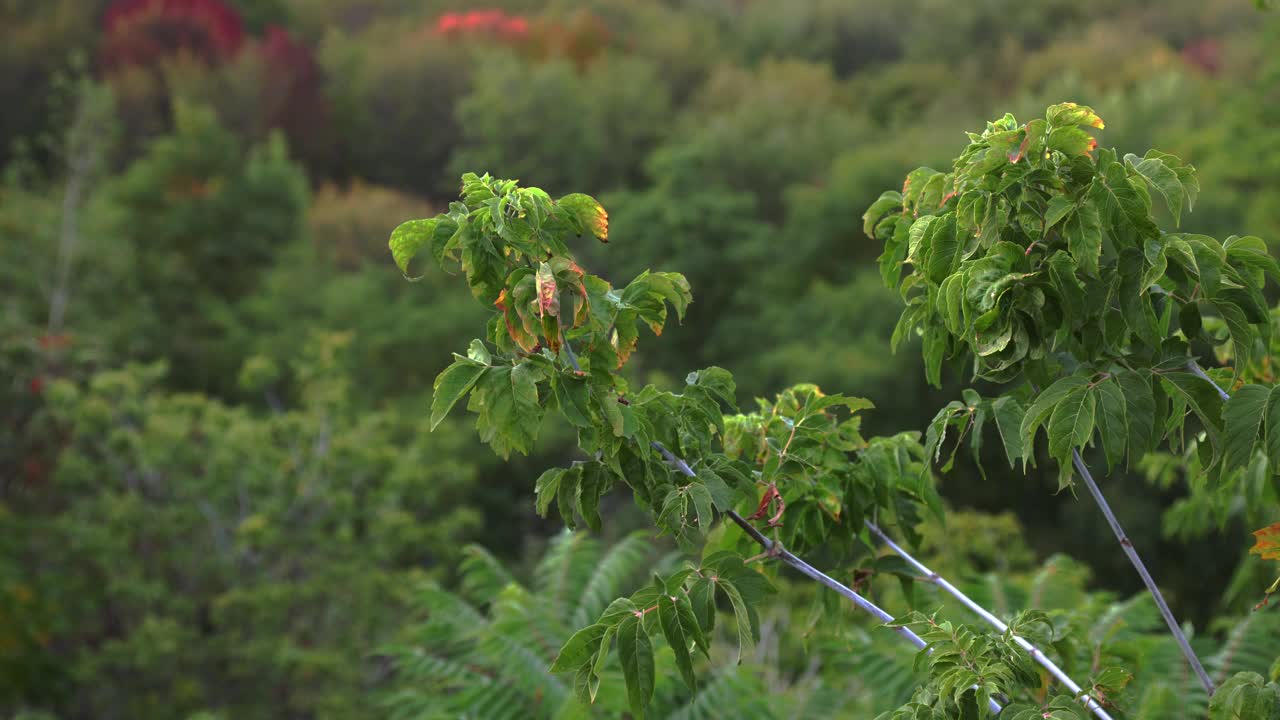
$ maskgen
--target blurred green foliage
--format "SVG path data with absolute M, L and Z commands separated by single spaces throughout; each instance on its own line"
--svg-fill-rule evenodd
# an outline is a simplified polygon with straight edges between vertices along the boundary
M 1278 17 L 1242 0 L 984 2 L 499 0 L 480 6 L 447 0 L 186 0 L 0 0 L 0 586 L 0 716 L 32 718 L 372 717 L 413 676 L 381 649 L 413 646 L 425 581 L 456 591 L 463 543 L 480 541 L 519 578 L 528 578 L 558 521 L 538 520 L 527 496 L 541 470 L 576 459 L 567 430 L 545 427 L 531 456 L 503 463 L 451 422 L 427 435 L 431 382 L 484 315 L 454 278 L 405 283 L 384 249 L 397 221 L 436 214 L 455 198 L 457 170 L 472 169 L 600 196 L 611 218 L 610 246 L 573 249 L 615 285 L 647 267 L 687 274 L 696 302 L 627 366 L 642 381 L 673 388 L 691 367 L 731 366 L 743 397 L 768 396 L 799 380 L 875 400 L 868 433 L 920 430 L 954 394 L 927 388 L 915 349 L 888 350 L 899 301 L 881 288 L 871 262 L 881 249 L 861 234 L 861 211 L 916 164 L 945 163 L 968 130 L 1007 110 L 1026 116 L 1064 98 L 1092 105 L 1108 120 L 1100 140 L 1125 152 L 1161 147 L 1197 165 L 1204 190 L 1184 230 L 1280 241 Z M 963 456 L 940 488 L 950 506 L 1013 514 L 994 522 L 952 513 L 954 525 L 929 536 L 937 569 L 965 578 L 1011 608 L 1078 609 L 1093 623 L 1139 587 L 1092 508 L 1046 491 L 1054 477 L 988 483 Z M 1274 562 L 1240 562 L 1250 524 L 1280 517 L 1245 517 L 1237 499 L 1186 484 L 1180 458 L 1154 457 L 1142 472 L 1113 474 L 1107 487 L 1136 544 L 1158 559 L 1152 568 L 1209 652 L 1230 641 L 1235 623 L 1274 578 Z M 910 658 L 876 666 L 867 627 L 854 622 L 839 640 L 809 643 L 804 624 L 812 589 L 783 587 L 757 654 L 686 715 L 704 718 L 726 698 L 763 696 L 777 715 L 866 717 L 907 700 Z M 160 51 L 107 31 L 108 13 L 172 11 Z M 605 534 L 616 540 L 643 522 L 624 498 L 604 498 Z M 496 10 L 527 23 L 524 33 L 466 30 L 469 14 Z M 1059 605 L 1029 602 L 1047 568 L 1075 583 Z M 1176 653 L 1161 645 L 1138 670 L 1174 674 Z M 1160 691 L 1169 708 L 1197 702 L 1180 686 Z M 215 21 L 229 9 L 239 21 L 235 43 Z M 877 594 L 899 601 L 897 581 L 876 581 Z M 675 713 L 688 696 L 662 698 Z

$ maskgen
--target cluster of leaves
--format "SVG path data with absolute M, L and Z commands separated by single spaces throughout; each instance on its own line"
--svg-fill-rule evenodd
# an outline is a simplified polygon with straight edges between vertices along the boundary
M 800 384 L 779 393 L 773 401 L 757 399 L 757 412 L 726 417 L 725 451 L 730 457 L 748 461 L 756 470 L 757 484 L 764 490 L 751 519 L 764 520 L 786 547 L 802 552 L 822 546 L 839 558 L 848 558 L 859 545 L 858 534 L 862 518 L 875 516 L 882 508 L 916 544 L 920 505 L 924 504 L 941 519 L 943 510 L 916 432 L 886 437 L 864 438 L 860 431 L 861 416 L 854 414 L 846 418 L 830 411 L 841 406 L 853 413 L 873 407 L 869 400 L 825 394 L 813 384 Z
M 672 651 L 681 677 L 691 691 L 697 688 L 693 667 L 693 652 L 700 651 L 709 658 L 709 636 L 715 625 L 717 597 L 724 596 L 732 606 L 736 621 L 740 662 L 744 650 L 749 650 L 759 635 L 759 620 L 756 606 L 772 588 L 762 574 L 745 566 L 741 556 L 720 550 L 709 555 L 697 567 L 690 565 L 666 577 L 654 576 L 652 583 L 630 596 L 617 599 L 608 606 L 595 622 L 574 634 L 564 645 L 551 668 L 551 672 L 574 672 L 574 686 L 579 698 L 585 702 L 593 702 L 599 689 L 601 674 L 615 642 L 622 667 L 630 706 L 637 717 L 643 717 L 654 692 L 654 653 L 650 636 L 661 632 Z
M 1109 467 L 1136 466 L 1164 443 L 1178 454 L 1202 496 L 1218 496 L 1198 505 L 1216 510 L 1220 525 L 1235 497 L 1257 500 L 1275 493 L 1269 482 L 1280 463 L 1280 397 L 1273 382 L 1250 383 L 1266 370 L 1273 325 L 1263 292 L 1267 278 L 1280 279 L 1280 267 L 1260 238 L 1232 236 L 1222 243 L 1209 236 L 1162 232 L 1152 214 L 1151 191 L 1160 194 L 1175 225 L 1200 190 L 1193 168 L 1158 150 L 1118 160 L 1114 151 L 1102 149 L 1083 127 L 1102 128 L 1103 122 L 1090 108 L 1067 103 L 1050 107 L 1045 117 L 1019 126 L 1010 114 L 974 135 L 949 174 L 923 168 L 909 174 L 901 192 L 885 192 L 866 212 L 864 230 L 887 245 L 879 261 L 884 282 L 900 289 L 907 306 L 895 331 L 894 343 L 913 333 L 922 336 L 927 379 L 939 386 L 944 358 L 972 359 L 975 378 L 1020 385 L 1012 392 L 987 400 L 971 389 L 937 413 L 926 436 L 926 449 L 933 462 L 940 461 L 948 432 L 957 433 L 956 448 L 968 433 L 975 458 L 981 449 L 983 425 L 994 420 L 1010 465 L 1035 463 L 1035 436 L 1044 427 L 1050 455 L 1059 463 L 1059 488 L 1072 484 L 1072 455 L 1098 441 Z M 1220 700 L 1216 709 L 1269 701 L 1267 692 L 1237 675 L 1231 700 Z M 1193 357 L 1196 346 L 1215 348 L 1236 366 L 1205 373 Z
M 921 453 L 912 435 L 865 442 L 854 419 L 839 419 L 837 406 L 853 411 L 869 407 L 866 401 L 821 393 L 815 386 L 794 387 L 753 415 L 724 418 L 722 407 L 735 408 L 735 387 L 729 372 L 713 367 L 689 374 L 682 394 L 647 386 L 634 393 L 619 370 L 635 349 L 639 322 L 660 333 L 671 305 L 680 316 L 692 298 L 680 274 L 644 272 L 621 290 L 580 268 L 566 246 L 574 236 L 606 237 L 607 215 L 591 197 L 573 194 L 554 202 L 537 188 L 521 188 L 514 182 L 466 175 L 460 201 L 437 218 L 407 221 L 394 231 L 389 244 L 402 270 L 424 249 L 445 269 L 459 265 L 478 300 L 492 308 L 487 344 L 479 339 L 436 379 L 431 422 L 436 424 L 466 395 L 481 437 L 504 457 L 513 449 L 527 453 L 548 410 L 577 432 L 579 446 L 590 459 L 545 472 L 536 483 L 537 508 L 544 515 L 554 501 L 567 525 L 580 515 L 592 529 L 599 529 L 599 498 L 621 479 L 661 528 L 684 540 L 708 531 L 715 510 L 726 511 L 742 500 L 756 502 L 755 485 L 776 496 L 780 489 L 810 507 L 802 511 L 805 522 L 788 525 L 789 541 L 805 536 L 815 546 L 826 538 L 833 522 L 858 522 L 878 505 L 888 511 L 927 496 L 937 509 L 936 492 L 916 482 L 918 473 L 876 473 L 870 466 L 858 472 L 848 454 L 858 450 L 864 459 L 895 468 L 920 467 Z M 691 460 L 694 476 L 683 475 L 654 448 L 659 446 Z M 564 312 L 561 294 L 573 295 L 573 313 Z M 911 486 L 899 487 L 894 481 L 909 475 Z
M 435 218 L 408 221 L 393 231 L 390 242 L 394 258 L 407 275 L 414 257 L 424 252 L 445 269 L 460 268 L 477 299 L 492 311 L 486 341 L 477 340 L 435 379 L 431 423 L 436 425 L 465 396 L 482 440 L 504 457 L 513 449 L 528 454 L 548 413 L 576 432 L 578 444 L 588 459 L 544 472 L 535 487 L 537 511 L 544 515 L 554 502 L 564 522 L 572 527 L 580 516 L 590 528 L 600 530 L 599 500 L 620 479 L 658 527 L 686 545 L 710 532 L 717 512 L 756 507 L 753 519 L 766 520 L 776 539 L 802 549 L 830 542 L 835 550 L 852 550 L 864 518 L 879 515 L 910 530 L 918 521 L 921 501 L 942 513 L 916 434 L 864 440 L 851 413 L 871 406 L 866 400 L 825 394 L 813 385 L 793 387 L 752 414 L 724 417 L 722 407 L 734 408 L 736 390 L 729 372 L 713 367 L 689 374 L 681 394 L 649 386 L 634 392 L 619 371 L 635 349 L 639 322 L 660 333 L 670 306 L 681 316 L 690 299 L 687 283 L 677 274 L 644 272 L 621 290 L 579 268 L 567 245 L 577 236 L 606 239 L 607 215 L 592 198 L 575 194 L 553 201 L 539 189 L 471 174 L 464 176 L 460 201 Z M 760 573 L 745 569 L 740 553 L 712 557 L 699 569 L 674 576 L 619 604 L 608 616 L 570 641 L 557 668 L 578 671 L 579 684 L 591 698 L 602 659 L 617 636 L 633 706 L 643 708 L 652 690 L 645 659 L 649 631 L 695 636 L 710 629 L 709 605 L 684 614 L 669 598 L 706 594 L 699 583 L 717 577 L 736 608 L 740 636 L 746 643 L 754 633 L 752 594 L 741 589 Z M 642 622 L 650 606 L 700 623 Z M 794 521 L 782 519 L 789 500 Z M 676 649 L 682 669 L 692 670 Z M 743 535 L 726 544 L 751 542 Z
M 1052 718 L 1056 720 L 1084 720 L 1090 716 L 1077 699 L 1067 695 L 1053 695 L 1038 703 L 1016 702 L 1003 706 L 1022 692 L 1039 689 L 1043 683 L 1032 657 L 1012 639 L 1014 635 L 1050 642 L 1054 639 L 1054 625 L 1044 613 L 1030 611 L 1019 614 L 1004 633 L 997 634 L 914 612 L 894 623 L 899 626 L 912 627 L 927 644 L 917 655 L 916 669 L 928 672 L 930 683 L 918 689 L 911 701 L 896 711 L 882 716 L 886 720 L 923 720 L 939 717 L 983 718 L 992 716 L 992 701 L 1003 704 L 1000 716 L 1029 720 L 1033 718 Z M 1130 680 L 1130 674 L 1117 668 L 1107 668 L 1094 683 L 1094 692 L 1119 690 Z
M 1033 461 L 1034 437 L 1043 425 L 1064 485 L 1069 484 L 1071 452 L 1091 444 L 1097 431 L 1109 466 L 1132 465 L 1167 438 L 1174 448 L 1206 436 L 1208 443 L 1198 443 L 1205 471 L 1224 472 L 1276 462 L 1262 418 L 1269 401 L 1269 388 L 1244 389 L 1224 404 L 1211 383 L 1187 370 L 1194 344 L 1230 345 L 1241 367 L 1248 366 L 1272 330 L 1263 291 L 1266 277 L 1280 278 L 1280 267 L 1259 238 L 1232 236 L 1222 243 L 1209 236 L 1162 232 L 1152 214 L 1152 193 L 1161 195 L 1175 224 L 1200 191 L 1193 168 L 1171 155 L 1152 150 L 1142 158 L 1101 148 L 1083 127 L 1102 128 L 1102 120 L 1088 107 L 1066 103 L 1049 107 L 1045 117 L 1020 126 L 1009 114 L 975 135 L 948 174 L 921 167 L 908 176 L 902 192 L 886 192 L 866 211 L 865 231 L 886 243 L 880 262 L 885 283 L 899 287 L 907 305 L 895 333 L 895 343 L 912 333 L 922 335 L 927 377 L 938 385 L 944 358 L 973 359 L 975 377 L 998 382 L 1024 380 L 1030 388 L 987 405 L 974 397 L 943 410 L 933 424 L 935 458 L 948 425 L 964 429 L 994 417 L 1010 460 Z M 1186 442 L 1188 413 L 1199 419 Z M 1206 324 L 1202 312 L 1219 321 Z
M 1209 720 L 1230 720 L 1248 718 L 1257 718 L 1261 720 L 1277 720 L 1280 716 L 1280 684 L 1274 681 L 1267 682 L 1258 673 L 1238 673 L 1222 686 L 1210 701 L 1209 712 Z

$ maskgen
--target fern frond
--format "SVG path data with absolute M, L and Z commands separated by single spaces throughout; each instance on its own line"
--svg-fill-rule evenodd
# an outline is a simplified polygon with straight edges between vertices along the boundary
M 1083 603 L 1086 593 L 1084 588 L 1090 572 L 1087 567 L 1065 555 L 1058 554 L 1051 557 L 1045 562 L 1041 570 L 1036 573 L 1028 591 L 1027 608 L 1044 610 L 1061 609 L 1076 607 Z
M 460 597 L 431 582 L 422 584 L 413 597 L 416 606 L 425 609 L 427 621 L 417 626 L 414 637 L 422 646 L 436 650 L 443 650 L 468 644 L 489 623 L 481 612 Z
M 1135 720 L 1165 720 L 1172 717 L 1176 717 L 1183 711 L 1181 694 L 1178 689 L 1166 682 L 1156 681 L 1147 684 L 1142 692 L 1137 709 L 1133 713 Z
M 522 720 L 547 717 L 547 701 L 537 696 L 528 695 L 521 689 L 499 685 L 493 685 L 481 692 L 476 692 L 469 698 L 470 702 L 460 717 L 478 720 Z
M 572 627 L 583 627 L 591 623 L 605 608 L 612 601 L 624 593 L 625 583 L 635 578 L 638 573 L 650 566 L 651 548 L 645 532 L 637 532 L 626 537 L 611 547 L 601 560 L 596 564 L 589 580 L 579 595 L 571 616 L 567 619 Z
M 556 616 L 563 619 L 570 618 L 571 609 L 589 581 L 600 552 L 599 545 L 584 533 L 566 530 L 552 540 L 546 553 L 535 569 L 534 589 L 553 606 Z
M 1111 604 L 1098 620 L 1089 628 L 1089 639 L 1092 646 L 1114 645 L 1159 631 L 1161 626 L 1161 619 L 1155 606 L 1148 595 L 1137 594 L 1127 600 Z
M 503 590 L 491 606 L 492 632 L 486 633 L 478 645 L 478 650 L 492 666 L 500 669 L 505 684 L 519 687 L 528 694 L 544 697 L 553 705 L 557 706 L 569 696 L 569 689 L 561 678 L 550 673 L 549 668 L 560 647 L 569 635 L 568 631 L 547 624 L 548 618 L 539 616 L 537 603 L 524 588 L 512 585 Z
M 719 720 L 723 718 L 759 718 L 766 720 L 778 717 L 768 703 L 768 693 L 758 677 L 742 666 L 727 666 L 699 688 L 697 692 L 683 704 L 662 715 L 655 712 L 655 716 L 667 717 L 671 720 Z
M 433 654 L 420 648 L 406 648 L 388 648 L 387 653 L 395 658 L 399 670 L 414 677 L 417 682 L 436 688 L 459 688 L 475 685 L 485 685 L 491 683 L 495 674 L 475 665 L 469 665 Z
M 484 548 L 478 545 L 472 544 L 463 548 L 463 559 L 460 565 L 461 579 L 461 592 L 468 600 L 478 605 L 488 605 L 504 587 L 515 583 L 514 578 L 500 562 Z
M 1247 615 L 1232 626 L 1220 650 L 1208 658 L 1206 663 L 1216 683 L 1221 684 L 1234 674 L 1240 672 L 1255 672 L 1266 677 L 1270 668 L 1280 655 L 1280 616 L 1275 613 L 1254 612 Z

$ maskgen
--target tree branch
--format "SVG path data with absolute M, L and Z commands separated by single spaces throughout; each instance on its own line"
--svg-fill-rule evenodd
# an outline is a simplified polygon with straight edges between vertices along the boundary
M 1123 550 L 1143 581 L 1186 659 L 1211 697 L 1216 688 L 1194 651 L 1159 589 L 1109 505 L 1084 462 L 1078 450 L 1073 450 L 1073 463 L 1118 540 Z
M 1010 629 L 1004 622 L 971 599 L 959 589 L 917 560 L 908 552 L 897 544 L 875 524 L 868 520 L 863 522 L 867 528 L 887 546 L 924 576 L 927 581 L 937 586 L 949 594 L 1000 632 L 1006 632 Z M 1043 667 L 1077 697 L 1082 697 L 1084 704 L 1099 720 L 1113 720 L 1100 703 L 1081 689 L 1067 674 L 1034 645 L 1018 635 L 1010 633 L 1010 637 L 1021 647 L 1029 653 L 1035 661 Z
M 885 611 L 850 588 L 818 570 L 777 543 L 769 539 L 732 509 L 724 513 L 772 557 L 776 557 L 802 574 L 834 591 L 886 625 L 895 619 Z M 696 475 L 687 462 L 675 455 L 661 443 L 651 442 L 651 446 L 655 449 L 682 474 L 693 479 Z M 895 626 L 890 628 L 918 649 L 923 649 L 927 643 L 908 627 Z M 1004 708 L 992 698 L 988 703 L 992 712 L 998 714 Z
M 1123 551 L 1134 567 L 1152 597 L 1182 653 L 1210 696 L 1214 693 L 1215 687 L 1172 612 L 1162 594 L 1111 508 L 1105 497 L 1086 466 L 1078 449 L 1073 449 L 1073 464 L 1108 523 L 1120 544 Z M 1214 383 L 1193 361 L 1189 361 L 1188 368 L 1212 384 Z M 1033 382 L 1032 388 L 1039 393 L 1039 389 Z M 1218 388 L 1219 393 L 1225 396 L 1225 392 Z
M 1194 374 L 1209 383 L 1216 391 L 1224 402 L 1230 400 L 1230 395 L 1218 385 L 1212 379 L 1198 364 L 1193 358 L 1187 362 L 1186 367 Z

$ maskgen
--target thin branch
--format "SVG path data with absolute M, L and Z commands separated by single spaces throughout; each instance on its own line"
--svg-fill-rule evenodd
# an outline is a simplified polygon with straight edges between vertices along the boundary
M 1230 395 L 1217 384 L 1198 364 L 1193 358 L 1187 362 L 1186 367 L 1194 374 L 1212 385 L 1219 395 L 1221 399 L 1225 402 L 1230 399 Z
M 852 602 L 860 609 L 887 625 L 895 619 L 885 611 L 850 588 L 822 572 L 784 548 L 781 544 L 770 540 L 732 509 L 725 514 L 770 555 L 779 559 L 804 575 L 816 581 Z M 693 479 L 696 475 L 690 466 L 660 443 L 652 441 L 651 446 L 663 455 L 666 460 L 681 473 Z M 919 649 L 923 649 L 927 644 L 908 627 L 891 626 L 892 630 Z M 989 699 L 989 706 L 992 712 L 998 714 L 1003 710 L 1002 706 L 993 699 Z
M 1124 552 L 1139 575 L 1158 608 L 1176 642 L 1188 663 L 1200 680 L 1210 697 L 1214 694 L 1215 687 L 1173 614 L 1162 594 L 1111 508 L 1105 497 L 1086 466 L 1078 449 L 1073 449 L 1073 464 L 1114 533 Z M 1193 362 L 1187 365 L 1194 372 L 1199 369 Z M 1201 370 L 1198 374 L 1213 383 Z M 1039 393 L 1039 388 L 1032 384 L 1032 388 Z
M 1170 631 L 1192 669 L 1196 674 L 1211 697 L 1216 688 L 1194 651 L 1159 589 L 1109 505 L 1084 462 L 1078 450 L 1073 450 L 1073 463 L 1117 538 L 1124 552 L 1138 573 L 1155 602 Z
M 869 521 L 864 521 L 867 528 L 887 546 L 925 577 L 927 581 L 937 586 L 949 594 L 1000 632 L 1009 632 L 1007 624 L 978 604 L 944 578 L 931 570 L 898 545 L 875 524 Z M 1036 661 L 1077 697 L 1082 697 L 1084 704 L 1099 720 L 1113 720 L 1097 700 L 1087 694 L 1058 666 L 1033 644 L 1014 633 L 1009 633 L 1011 638 Z

